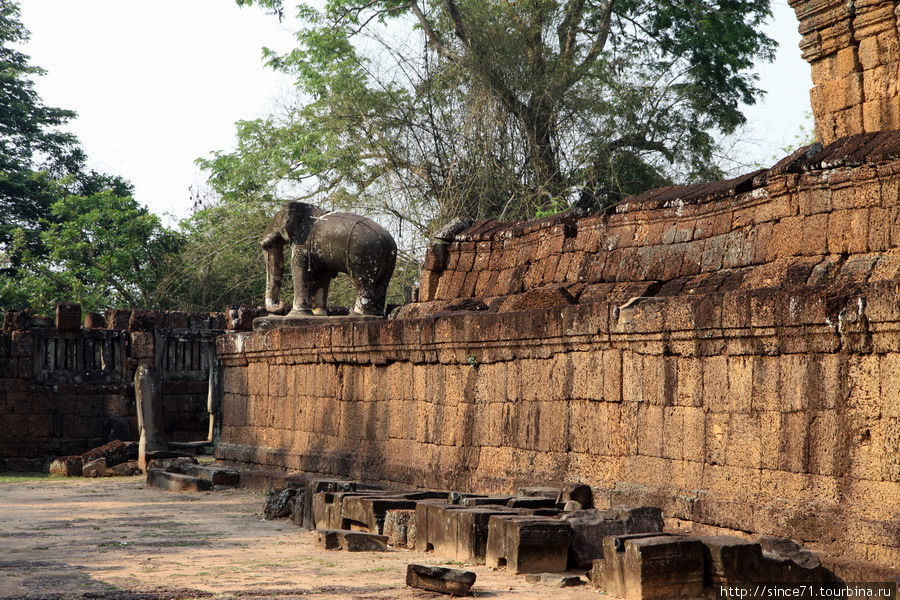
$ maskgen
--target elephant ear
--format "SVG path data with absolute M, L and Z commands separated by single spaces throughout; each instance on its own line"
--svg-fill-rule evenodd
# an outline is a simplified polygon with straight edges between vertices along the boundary
M 311 204 L 298 202 L 291 202 L 288 206 L 288 215 L 286 221 L 286 228 L 291 241 L 296 244 L 301 244 L 306 241 L 316 221 L 313 217 L 318 213 L 318 208 Z

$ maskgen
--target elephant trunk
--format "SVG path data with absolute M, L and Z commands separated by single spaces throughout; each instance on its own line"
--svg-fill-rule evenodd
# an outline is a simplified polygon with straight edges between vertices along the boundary
M 280 314 L 284 313 L 285 305 L 280 300 L 283 274 L 284 256 L 284 243 L 275 243 L 265 248 L 266 278 L 266 284 L 265 307 L 266 311 L 271 314 Z

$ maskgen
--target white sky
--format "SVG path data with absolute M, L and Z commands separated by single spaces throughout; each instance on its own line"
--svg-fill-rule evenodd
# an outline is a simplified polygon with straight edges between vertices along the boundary
M 79 136 L 93 168 L 123 176 L 135 185 L 137 199 L 156 212 L 184 216 L 191 210 L 189 187 L 205 181 L 193 160 L 214 150 L 234 148 L 234 121 L 266 115 L 289 90 L 291 81 L 265 67 L 260 57 L 263 45 L 282 51 L 294 46 L 291 31 L 258 8 L 240 8 L 230 0 L 21 0 L 22 20 L 33 36 L 26 50 L 34 63 L 49 72 L 35 83 L 46 104 L 77 111 L 79 116 L 69 127 Z M 809 108 L 810 72 L 798 49 L 797 21 L 785 0 L 773 0 L 775 16 L 768 33 L 781 43 L 776 62 L 760 67 L 760 86 L 770 93 L 761 105 L 746 109 L 751 125 L 737 151 L 749 171 L 754 163 L 770 164 L 780 148 L 792 142 Z

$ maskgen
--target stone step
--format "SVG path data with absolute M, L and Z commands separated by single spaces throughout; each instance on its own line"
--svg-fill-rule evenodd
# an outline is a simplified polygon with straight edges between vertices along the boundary
M 147 485 L 168 491 L 196 492 L 203 491 L 209 491 L 212 487 L 212 483 L 207 480 L 178 473 L 173 473 L 158 469 L 150 469 L 147 473 Z
M 237 487 L 240 483 L 240 477 L 239 472 L 233 469 L 215 466 L 193 465 L 182 468 L 183 474 L 210 481 L 214 485 L 218 486 Z

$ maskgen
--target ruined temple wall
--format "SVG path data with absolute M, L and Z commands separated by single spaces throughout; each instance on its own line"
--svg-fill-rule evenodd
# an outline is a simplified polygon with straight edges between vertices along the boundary
M 814 87 L 811 91 L 812 106 L 816 121 L 816 135 L 820 142 L 829 143 L 844 136 L 861 133 L 900 129 L 900 3 L 893 0 L 788 0 L 799 18 L 803 57 L 811 64 Z
M 28 312 L 6 313 L 0 337 L 0 471 L 40 470 L 52 457 L 81 453 L 113 438 L 137 439 L 137 424 L 133 378 L 137 365 L 154 366 L 161 381 L 162 433 L 168 441 L 194 441 L 206 439 L 209 431 L 208 379 L 212 340 L 224 327 L 224 315 L 157 311 L 108 311 L 105 317 L 90 313 L 82 327 L 80 306 L 62 304 L 56 322 L 31 316 Z
M 792 157 L 775 169 L 730 182 L 652 191 L 597 217 L 564 216 L 525 224 L 479 223 L 429 250 L 418 301 L 402 309 L 398 319 L 381 323 L 338 324 L 222 336 L 217 350 L 224 369 L 223 426 L 218 458 L 243 465 L 333 474 L 419 486 L 477 491 L 512 491 L 517 485 L 582 480 L 602 490 L 605 503 L 648 503 L 663 507 L 672 527 L 787 536 L 841 561 L 866 561 L 886 567 L 900 563 L 900 281 L 900 165 L 895 134 L 860 135 L 819 151 L 816 159 Z
M 0 470 L 21 471 L 40 470 L 46 457 L 77 454 L 101 444 L 110 428 L 110 418 L 123 419 L 135 431 L 134 395 L 123 382 L 111 379 L 93 384 L 38 381 L 34 355 L 40 339 L 46 339 L 32 330 L 19 330 L 0 333 Z M 70 341 L 78 336 L 69 336 Z M 50 333 L 44 329 L 39 333 Z
M 364 324 L 344 324 L 222 336 L 218 350 L 224 366 L 223 431 L 215 456 L 223 460 L 258 467 L 315 472 L 442 489 L 509 493 L 521 484 L 540 485 L 576 480 L 598 487 L 599 504 L 648 503 L 663 507 L 671 527 L 707 531 L 730 530 L 790 537 L 832 557 L 891 566 L 900 562 L 898 535 L 900 483 L 900 309 L 897 282 L 867 285 L 865 289 L 838 299 L 821 289 L 766 290 L 648 299 L 628 309 L 600 303 L 541 311 L 459 315 Z
M 400 315 L 414 317 L 456 308 L 504 311 L 607 300 L 622 302 L 636 296 L 694 293 L 784 285 L 833 285 L 838 283 L 889 280 L 900 276 L 900 160 L 900 134 L 860 135 L 825 148 L 814 159 L 785 164 L 728 182 L 655 190 L 621 203 L 604 215 L 581 217 L 566 215 L 523 224 L 480 222 L 460 234 L 433 245 L 425 261 L 417 303 L 404 308 Z M 482 300 L 482 306 L 460 300 Z

